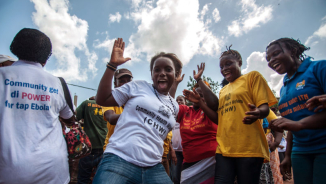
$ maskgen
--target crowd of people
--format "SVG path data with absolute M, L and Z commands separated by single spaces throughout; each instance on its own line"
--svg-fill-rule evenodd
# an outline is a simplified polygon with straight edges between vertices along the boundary
M 229 47 L 220 55 L 218 66 L 224 79 L 218 96 L 212 91 L 209 83 L 202 78 L 206 65 L 202 62 L 192 74 L 197 83 L 192 90 L 184 90 L 182 95 L 176 96 L 176 91 L 185 74 L 181 74 L 183 65 L 176 54 L 161 52 L 152 57 L 149 66 L 152 81 L 134 80 L 132 72 L 119 66 L 132 59 L 124 56 L 125 43 L 121 37 L 115 40 L 107 67 L 99 83 L 97 94 L 79 105 L 74 112 L 69 108 L 59 79 L 43 70 L 52 52 L 51 42 L 48 36 L 38 30 L 23 28 L 14 38 L 10 46 L 11 52 L 18 57 L 18 62 L 8 56 L 0 55 L 0 80 L 2 84 L 0 91 L 0 176 L 0 183 L 69 183 L 73 178 L 73 173 L 77 173 L 76 183 L 116 184 L 133 183 L 173 183 L 260 184 L 281 183 L 293 174 L 295 184 L 314 184 L 325 183 L 323 175 L 326 169 L 326 60 L 314 61 L 304 53 L 308 48 L 296 40 L 289 38 L 280 38 L 269 43 L 266 48 L 266 65 L 281 75 L 285 74 L 278 101 L 263 76 L 257 71 L 241 74 L 242 58 L 240 52 Z M 65 131 L 70 131 L 65 127 L 76 121 L 83 120 L 83 127 L 92 145 L 91 153 L 81 159 L 68 161 L 68 153 L 75 150 L 67 150 L 67 144 L 63 136 L 61 121 Z M 277 103 L 279 108 L 270 108 Z

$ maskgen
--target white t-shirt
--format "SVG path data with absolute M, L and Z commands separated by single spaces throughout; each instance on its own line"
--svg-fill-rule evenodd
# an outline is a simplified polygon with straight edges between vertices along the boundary
M 39 183 L 56 184 L 69 183 L 69 178 L 68 157 L 67 146 L 63 137 L 61 125 L 58 118 L 58 116 L 68 120 L 73 114 L 69 108 L 65 100 L 62 86 L 58 78 L 44 71 L 40 63 L 21 61 L 16 62 L 11 66 L 0 68 L 0 137 L 0 183 Z
M 180 124 L 177 122 L 175 125 L 175 126 L 172 131 L 172 146 L 175 151 L 182 151 L 182 143 L 181 145 L 182 141 L 180 131 Z
M 282 149 L 278 147 L 277 150 L 278 148 L 278 152 L 285 152 L 286 150 L 287 143 L 285 138 L 283 136 L 282 139 L 280 143 L 281 146 L 284 146 L 284 148 Z
M 121 106 L 125 104 L 123 111 L 119 118 L 113 134 L 105 151 L 116 155 L 133 164 L 143 167 L 153 166 L 161 162 L 163 151 L 164 140 L 170 130 L 171 131 L 176 122 L 172 111 L 178 114 L 179 107 L 176 101 L 168 95 L 163 95 L 157 92 L 158 97 L 155 95 L 153 86 L 145 81 L 133 81 L 113 90 L 112 94 L 117 103 Z

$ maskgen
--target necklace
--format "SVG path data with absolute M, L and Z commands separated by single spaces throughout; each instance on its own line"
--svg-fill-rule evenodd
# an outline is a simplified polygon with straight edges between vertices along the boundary
M 156 96 L 162 104 L 166 106 L 168 108 L 169 108 L 173 115 L 176 121 L 177 117 L 176 119 L 176 112 L 175 114 L 176 108 L 173 103 L 171 98 L 169 94 L 169 97 L 170 101 L 174 109 L 173 111 L 169 106 L 164 103 L 163 102 L 158 95 L 155 88 L 154 87 L 153 85 L 154 92 Z

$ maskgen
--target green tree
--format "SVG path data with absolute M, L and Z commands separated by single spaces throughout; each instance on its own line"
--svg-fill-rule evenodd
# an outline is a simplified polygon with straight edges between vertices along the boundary
M 212 91 L 216 94 L 218 94 L 219 90 L 220 90 L 220 86 L 218 82 L 217 80 L 217 82 L 213 81 L 210 77 L 205 77 L 203 74 L 203 81 L 207 81 L 210 85 Z M 189 77 L 190 79 L 187 83 L 188 90 L 192 90 L 193 88 L 196 84 L 197 83 L 196 80 L 194 80 L 192 76 Z

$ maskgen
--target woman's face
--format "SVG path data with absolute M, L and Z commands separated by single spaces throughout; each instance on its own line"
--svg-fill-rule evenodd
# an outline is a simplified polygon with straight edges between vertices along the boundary
M 282 49 L 279 44 L 274 44 L 267 48 L 266 55 L 266 59 L 268 63 L 268 66 L 279 74 L 282 74 L 290 72 L 293 70 L 295 70 L 295 62 L 293 58 L 291 56 L 291 51 L 288 50 L 283 43 L 280 43 L 282 47 Z
M 179 105 L 185 105 L 185 100 L 182 96 L 178 96 L 176 100 Z
M 175 68 L 172 60 L 166 57 L 161 57 L 157 59 L 154 62 L 152 70 L 152 76 L 153 84 L 155 88 L 158 92 L 162 94 L 167 95 L 169 91 L 175 80 Z
M 227 55 L 220 58 L 220 67 L 221 73 L 225 79 L 229 82 L 233 82 L 235 80 L 239 77 L 241 76 L 241 67 L 242 63 L 236 57 L 232 55 Z

